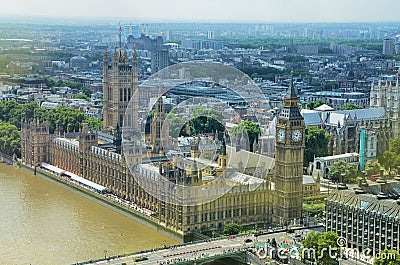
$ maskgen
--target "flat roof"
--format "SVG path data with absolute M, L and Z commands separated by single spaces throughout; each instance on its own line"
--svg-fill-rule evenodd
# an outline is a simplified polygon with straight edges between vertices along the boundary
M 65 173 L 65 170 L 59 168 L 55 166 L 45 163 L 41 163 L 41 167 L 42 167 L 49 170 L 54 172 L 58 174 L 62 174 Z
M 79 175 L 74 174 L 70 172 L 66 171 L 64 174 L 71 177 L 71 179 L 78 182 L 93 188 L 99 191 L 103 191 L 107 190 L 107 188 L 99 184 L 95 183 L 91 181 L 78 176 Z
M 327 161 L 328 160 L 332 160 L 344 158 L 354 157 L 358 157 L 360 155 L 357 153 L 347 153 L 343 154 L 335 155 L 331 156 L 321 157 L 317 157 L 316 159 Z

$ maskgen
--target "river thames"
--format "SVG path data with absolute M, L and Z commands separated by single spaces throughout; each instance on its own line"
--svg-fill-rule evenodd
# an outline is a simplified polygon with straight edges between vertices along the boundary
M 18 168 L 0 163 L 0 203 L 1 207 L 0 216 L 0 264 L 24 264 L 40 265 L 49 264 L 69 264 L 125 253 L 179 243 L 133 220 L 123 216 L 95 202 L 41 177 L 35 176 Z

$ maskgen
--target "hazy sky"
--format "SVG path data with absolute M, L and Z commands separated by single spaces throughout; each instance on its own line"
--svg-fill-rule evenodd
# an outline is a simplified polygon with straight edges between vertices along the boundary
M 23 0 L 0 0 L 0 15 L 23 15 L 69 17 L 103 17 L 119 19 L 124 18 L 135 20 L 182 21 L 180 20 L 195 21 L 264 22 L 347 22 L 351 21 L 362 22 L 400 21 L 399 4 L 392 0 L 265 0 L 143 0 Z

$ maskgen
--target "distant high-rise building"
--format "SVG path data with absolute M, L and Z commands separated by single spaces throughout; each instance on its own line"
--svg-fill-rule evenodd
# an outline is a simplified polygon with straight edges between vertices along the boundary
M 303 31 L 303 37 L 307 38 L 309 33 L 307 28 L 304 28 Z
M 215 38 L 215 34 L 213 30 L 209 30 L 207 33 L 207 38 L 210 39 L 214 39 Z
M 163 50 L 159 50 L 154 52 L 152 52 L 151 59 L 151 69 L 153 74 L 163 69 L 164 68 L 168 67 L 170 63 L 169 58 L 169 51 L 164 49 Z
M 173 38 L 172 37 L 171 31 L 166 31 L 164 35 L 164 39 L 167 41 L 169 41 Z
M 383 49 L 382 53 L 385 55 L 393 55 L 394 51 L 394 40 L 390 38 L 385 38 L 383 42 Z
M 400 43 L 396 43 L 395 46 L 395 54 L 398 55 L 400 54 Z

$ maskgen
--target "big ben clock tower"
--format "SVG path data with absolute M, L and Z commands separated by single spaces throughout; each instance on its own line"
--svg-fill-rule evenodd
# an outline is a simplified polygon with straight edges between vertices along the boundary
M 303 118 L 298 107 L 298 97 L 297 92 L 293 84 L 293 74 L 292 72 L 290 86 L 284 98 L 284 105 L 278 116 L 276 127 L 275 175 L 273 184 L 274 200 L 274 206 L 273 217 L 274 223 L 281 225 L 287 225 L 301 220 L 303 199 L 302 192 L 303 166 L 305 138 L 304 140 L 305 127 Z

